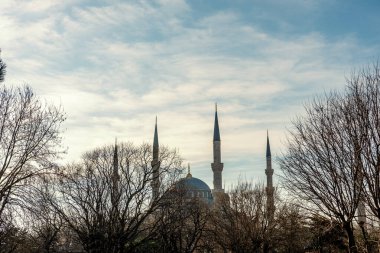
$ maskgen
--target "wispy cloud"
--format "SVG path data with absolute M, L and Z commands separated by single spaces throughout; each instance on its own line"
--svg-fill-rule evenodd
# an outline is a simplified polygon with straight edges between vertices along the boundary
M 111 142 L 115 136 L 122 140 L 131 140 L 138 143 L 152 140 L 154 119 L 157 114 L 159 119 L 159 134 L 161 143 L 178 148 L 185 158 L 193 164 L 191 172 L 211 185 L 212 177 L 210 166 L 212 155 L 211 145 L 214 101 L 219 103 L 219 108 L 223 159 L 225 163 L 224 177 L 227 183 L 237 181 L 239 173 L 261 180 L 264 176 L 266 129 L 270 130 L 273 153 L 277 155 L 282 146 L 286 127 L 295 113 L 302 112 L 302 103 L 315 94 L 333 88 L 341 89 L 344 85 L 344 77 L 352 68 L 369 61 L 379 51 L 377 44 L 363 46 L 357 37 L 351 33 L 332 39 L 322 32 L 314 29 L 309 31 L 286 34 L 268 28 L 258 19 L 251 20 L 243 8 L 222 8 L 199 15 L 197 9 L 189 2 L 177 0 L 115 2 L 108 4 L 89 1 L 36 1 L 6 1 L 0 10 L 0 23 L 2 56 L 8 65 L 7 82 L 13 84 L 30 83 L 38 94 L 63 105 L 68 115 L 65 134 L 65 144 L 70 148 L 66 160 L 78 159 L 83 152 L 98 145 Z M 291 1 L 285 5 L 298 5 L 306 11 L 315 12 L 321 6 L 319 1 Z

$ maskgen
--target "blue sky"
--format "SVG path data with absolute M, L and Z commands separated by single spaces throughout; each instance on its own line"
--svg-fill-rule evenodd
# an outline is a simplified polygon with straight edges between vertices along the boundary
M 223 176 L 227 188 L 241 177 L 262 182 L 264 178 L 266 130 L 269 129 L 273 157 L 279 156 L 284 148 L 284 142 L 291 120 L 303 112 L 303 105 L 314 96 L 333 89 L 342 90 L 351 72 L 379 59 L 380 39 L 380 3 L 376 1 L 292 0 L 244 1 L 165 0 L 155 1 L 107 1 L 73 0 L 63 1 L 33 0 L 29 1 L 5 0 L 0 3 L 0 45 L 3 60 L 8 64 L 7 85 L 30 84 L 40 96 L 53 103 L 62 104 L 68 117 L 64 127 L 64 144 L 69 150 L 63 161 L 78 160 L 83 152 L 100 145 L 113 143 L 115 137 L 122 141 L 152 142 L 155 116 L 158 116 L 160 143 L 177 149 L 191 166 L 193 175 L 202 179 L 212 186 L 212 174 L 211 170 L 214 103 L 218 102 L 222 147 L 222 159 L 225 164 Z M 279 168 L 274 163 L 274 168 L 277 173 Z

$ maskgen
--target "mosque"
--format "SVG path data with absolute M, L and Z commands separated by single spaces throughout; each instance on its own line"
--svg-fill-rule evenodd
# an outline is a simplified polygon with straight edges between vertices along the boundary
M 211 169 L 213 173 L 213 189 L 211 190 L 209 186 L 202 180 L 192 176 L 190 172 L 190 167 L 188 167 L 188 174 L 176 183 L 176 187 L 186 188 L 186 196 L 191 197 L 198 197 L 208 204 L 211 205 L 218 202 L 219 199 L 226 195 L 225 191 L 222 187 L 222 172 L 224 168 L 224 165 L 221 161 L 221 141 L 219 128 L 217 106 L 215 106 L 214 132 L 213 135 L 213 161 L 211 164 Z M 153 148 L 153 159 L 151 163 L 153 171 L 152 191 L 153 195 L 153 199 L 158 197 L 160 184 L 159 177 L 159 169 L 160 165 L 159 156 L 159 147 L 157 125 L 157 119 L 155 125 Z M 267 192 L 267 207 L 274 211 L 273 194 L 274 190 L 272 178 L 274 172 L 272 168 L 270 144 L 268 133 L 267 135 L 266 160 L 266 168 L 265 172 L 267 177 L 266 194 Z

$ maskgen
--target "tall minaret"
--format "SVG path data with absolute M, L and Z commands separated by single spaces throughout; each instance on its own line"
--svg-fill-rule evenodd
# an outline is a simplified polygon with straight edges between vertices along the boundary
M 113 163 L 112 180 L 113 188 L 111 193 L 111 197 L 112 205 L 115 206 L 117 202 L 118 198 L 119 184 L 119 179 L 118 162 L 118 152 L 117 139 L 115 139 L 114 153 L 113 158 Z
M 275 210 L 274 203 L 274 191 L 273 182 L 272 178 L 274 170 L 272 169 L 272 165 L 271 154 L 269 138 L 268 131 L 267 132 L 267 139 L 266 158 L 266 168 L 265 173 L 267 176 L 267 184 L 266 188 L 267 198 L 267 207 L 268 213 L 272 218 Z
M 157 117 L 156 117 L 153 146 L 153 159 L 151 163 L 152 169 L 152 180 L 151 184 L 152 188 L 152 194 L 153 200 L 157 198 L 159 195 L 160 182 L 159 173 L 160 164 L 159 157 L 159 144 L 158 140 L 157 121 Z
M 117 139 L 115 139 L 114 153 L 113 158 L 113 178 L 114 180 L 118 180 L 119 176 L 118 173 L 118 152 Z
M 214 127 L 213 148 L 213 162 L 211 165 L 213 173 L 213 181 L 214 187 L 213 192 L 217 193 L 220 192 L 224 192 L 224 190 L 222 187 L 222 179 L 223 163 L 221 163 L 221 144 L 219 128 L 218 119 L 217 108 L 217 104 L 215 104 L 215 116 Z

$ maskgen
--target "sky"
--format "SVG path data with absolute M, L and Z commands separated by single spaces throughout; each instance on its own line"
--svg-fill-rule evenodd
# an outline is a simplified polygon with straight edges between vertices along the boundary
M 305 104 L 314 97 L 331 90 L 343 90 L 346 82 L 352 72 L 380 59 L 380 1 L 328 0 L 229 0 L 96 1 L 92 0 L 2 0 L 0 4 L 0 40 L 1 56 L 7 65 L 6 85 L 30 85 L 38 96 L 51 103 L 62 105 L 68 117 L 63 126 L 63 146 L 68 149 L 61 163 L 78 161 L 84 152 L 100 146 L 113 143 L 116 136 L 119 141 L 131 141 L 137 144 L 153 141 L 154 122 L 157 115 L 160 144 L 178 149 L 186 164 L 190 162 L 192 175 L 203 180 L 212 188 L 212 142 L 215 105 L 217 101 L 222 145 L 223 179 L 226 188 L 243 179 L 265 182 L 265 168 L 266 133 L 268 129 L 271 144 L 275 184 L 279 181 L 280 169 L 275 160 L 286 151 L 286 136 L 292 120 L 303 113 Z

